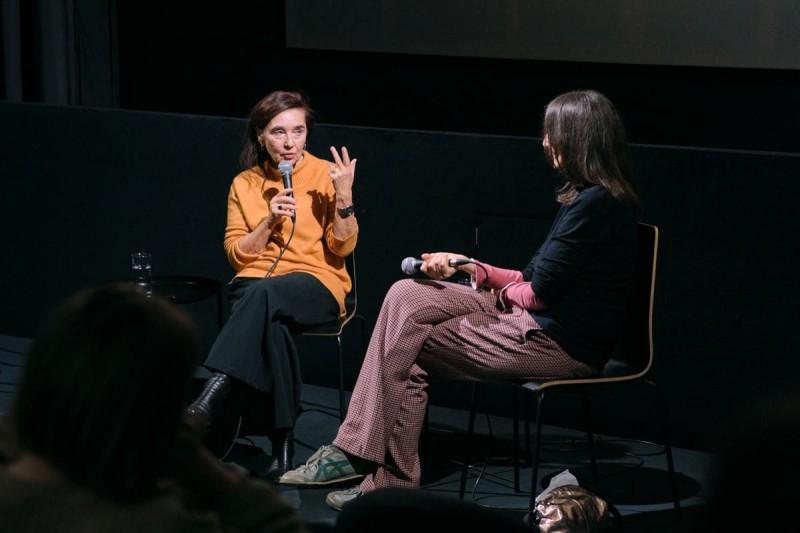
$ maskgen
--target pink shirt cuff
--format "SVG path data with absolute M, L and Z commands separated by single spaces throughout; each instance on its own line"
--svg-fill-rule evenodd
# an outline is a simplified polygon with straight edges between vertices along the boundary
M 512 282 L 500 292 L 499 298 L 506 308 L 511 307 L 517 307 L 529 310 L 543 310 L 548 306 L 539 300 L 533 290 L 531 282 Z
M 500 289 L 509 283 L 514 282 L 522 281 L 522 275 L 520 271 L 499 268 L 494 266 L 476 261 L 475 268 L 475 274 L 472 278 L 472 284 L 474 288 L 484 287 L 490 289 Z

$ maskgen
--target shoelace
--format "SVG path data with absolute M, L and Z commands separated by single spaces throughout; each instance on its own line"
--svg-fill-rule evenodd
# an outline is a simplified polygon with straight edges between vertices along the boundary
M 324 456 L 326 451 L 334 447 L 330 445 L 325 445 L 316 452 L 306 461 L 304 465 L 301 466 L 297 469 L 302 469 L 305 471 L 311 468 L 313 463 L 318 462 Z

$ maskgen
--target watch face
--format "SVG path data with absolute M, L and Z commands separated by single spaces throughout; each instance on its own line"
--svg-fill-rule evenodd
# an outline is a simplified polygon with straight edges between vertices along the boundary
M 352 205 L 345 207 L 338 210 L 340 215 L 343 216 L 348 216 L 354 214 L 355 210 L 354 206 Z

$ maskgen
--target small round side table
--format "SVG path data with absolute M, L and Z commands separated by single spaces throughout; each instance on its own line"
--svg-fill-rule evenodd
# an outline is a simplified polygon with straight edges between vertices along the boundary
M 221 330 L 224 322 L 223 315 L 223 300 L 221 283 L 214 279 L 202 277 L 177 275 L 162 275 L 152 277 L 152 292 L 177 304 L 185 304 L 198 302 L 212 297 L 216 297 L 217 316 L 218 326 Z

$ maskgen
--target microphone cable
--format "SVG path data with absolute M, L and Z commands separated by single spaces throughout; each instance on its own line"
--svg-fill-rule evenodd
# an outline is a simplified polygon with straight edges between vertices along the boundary
M 284 254 L 288 247 L 294 235 L 296 225 L 293 219 L 292 227 L 289 238 L 286 243 L 281 250 L 279 254 L 264 277 L 270 277 L 276 266 Z
M 278 170 L 281 175 L 285 189 L 292 188 L 292 172 L 293 166 L 289 161 L 283 160 L 277 166 Z M 294 235 L 296 226 L 296 212 L 292 212 L 291 218 L 292 222 L 292 228 L 289 238 L 270 268 L 264 277 L 269 277 L 284 254 L 288 247 Z M 293 194 L 288 195 L 293 197 Z

